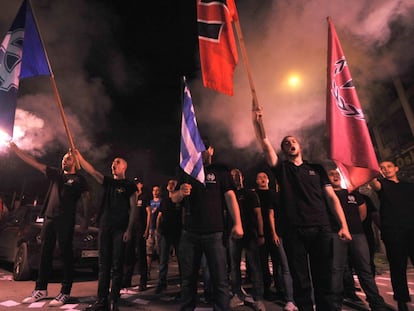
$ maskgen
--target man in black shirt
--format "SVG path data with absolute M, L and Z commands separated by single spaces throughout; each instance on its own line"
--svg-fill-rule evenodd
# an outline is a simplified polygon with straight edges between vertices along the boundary
M 329 178 L 336 194 L 340 200 L 352 237 L 352 241 L 343 241 L 335 234 L 333 234 L 333 266 L 332 285 L 334 297 L 334 310 L 341 311 L 344 294 L 344 270 L 350 255 L 361 286 L 367 297 L 371 310 L 376 311 L 383 311 L 387 310 L 384 300 L 380 295 L 374 277 L 371 272 L 369 251 L 367 241 L 362 224 L 362 220 L 366 217 L 367 208 L 363 197 L 357 192 L 349 193 L 347 189 L 341 189 L 341 177 L 337 170 L 333 169 L 328 172 Z M 338 230 L 338 222 L 333 218 L 332 223 L 334 232 Z
M 99 264 L 98 287 L 98 300 L 91 306 L 85 309 L 89 311 L 104 311 L 108 310 L 108 296 L 110 291 L 110 311 L 119 311 L 118 302 L 122 285 L 124 257 L 125 253 L 125 242 L 130 240 L 137 211 L 136 200 L 136 195 L 137 189 L 135 184 L 126 178 L 127 163 L 125 159 L 118 157 L 114 159 L 111 166 L 112 176 L 105 176 L 94 168 L 90 163 L 85 160 L 78 150 L 75 150 L 76 155 L 79 160 L 82 167 L 87 172 L 100 184 L 104 186 L 103 200 L 98 213 L 97 217 L 99 224 Z M 111 283 L 111 291 L 108 290 Z
M 399 169 L 392 161 L 384 161 L 380 163 L 380 167 L 383 178 L 376 178 L 369 183 L 375 191 L 377 191 L 380 201 L 380 223 L 381 237 L 385 245 L 387 257 L 389 262 L 391 277 L 391 281 L 394 293 L 394 298 L 398 303 L 398 311 L 408 311 L 407 302 L 411 301 L 407 283 L 407 262 L 409 257 L 414 265 L 414 184 L 400 180 L 397 175 Z
M 87 232 L 88 222 L 89 190 L 85 178 L 76 172 L 75 157 L 70 153 L 66 153 L 62 160 L 62 166 L 61 170 L 44 165 L 17 147 L 13 142 L 8 145 L 21 159 L 47 176 L 51 183 L 48 198 L 46 198 L 44 207 L 42 212 L 44 215 L 44 222 L 42 230 L 42 238 L 41 255 L 39 267 L 39 271 L 35 289 L 30 296 L 25 298 L 22 302 L 28 304 L 38 301 L 47 297 L 47 288 L 50 271 L 52 270 L 53 254 L 57 239 L 63 262 L 63 279 L 60 293 L 49 304 L 49 306 L 61 306 L 69 301 L 73 280 L 73 240 L 77 203 L 80 198 L 84 209 L 83 214 L 83 222 L 80 229 L 84 232 Z
M 231 274 L 231 285 L 233 296 L 229 304 L 233 308 L 244 304 L 245 296 L 242 290 L 241 273 L 240 267 L 242 252 L 244 248 L 246 259 L 249 262 L 250 276 L 252 283 L 252 296 L 254 300 L 253 307 L 256 311 L 265 311 L 265 307 L 263 303 L 263 294 L 264 290 L 263 283 L 263 275 L 260 263 L 259 246 L 264 244 L 264 239 L 263 220 L 258 196 L 255 191 L 245 188 L 243 182 L 244 179 L 242 173 L 239 169 L 231 169 L 231 175 L 236 186 L 236 194 L 240 209 L 240 214 L 244 233 L 243 238 L 239 239 L 229 238 L 229 247 Z
M 297 139 L 293 136 L 287 136 L 282 139 L 281 146 L 282 151 L 287 160 L 281 162 L 269 140 L 265 135 L 262 122 L 263 109 L 259 108 L 252 113 L 253 125 L 259 142 L 263 150 L 267 162 L 271 167 L 280 187 L 280 211 L 279 216 L 280 222 L 279 233 L 282 237 L 286 251 L 293 282 L 294 298 L 299 310 L 314 310 L 314 302 L 317 311 L 333 310 L 333 305 L 331 288 L 332 266 L 332 237 L 327 208 L 332 207 L 340 222 L 339 238 L 346 240 L 352 240 L 343 211 L 339 201 L 333 190 L 326 173 L 322 166 L 309 163 L 303 160 L 301 147 Z M 314 301 L 312 295 L 312 289 L 314 294 Z
M 205 254 L 212 281 L 214 303 L 214 310 L 230 311 L 229 302 L 229 294 L 226 259 L 226 250 L 224 244 L 224 234 L 225 226 L 224 213 L 225 205 L 233 220 L 234 225 L 231 231 L 232 238 L 241 238 L 243 234 L 238 203 L 235 193 L 235 187 L 228 169 L 211 163 L 214 147 L 207 146 L 207 150 L 202 153 L 206 179 L 205 185 L 183 172 L 178 179 L 179 189 L 171 195 L 171 200 L 176 203 L 182 202 L 184 211 L 184 219 L 179 251 L 182 283 L 181 290 L 181 305 L 180 310 L 194 310 L 196 306 L 198 276 L 202 254 Z

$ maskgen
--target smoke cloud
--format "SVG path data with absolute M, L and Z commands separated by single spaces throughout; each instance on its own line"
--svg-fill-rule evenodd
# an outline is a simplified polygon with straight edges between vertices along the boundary
M 281 138 L 288 134 L 299 135 L 306 147 L 311 147 L 307 143 L 310 139 L 308 129 L 325 122 L 327 50 L 327 16 L 331 16 L 333 20 L 353 77 L 364 111 L 370 113 L 370 99 L 373 94 L 367 92 L 369 84 L 374 80 L 389 80 L 393 74 L 402 74 L 413 63 L 412 52 L 412 40 L 407 40 L 407 33 L 413 32 L 414 20 L 414 2 L 408 1 L 383 0 L 373 1 L 322 0 L 310 1 L 247 1 L 236 2 L 255 86 L 260 104 L 264 110 L 264 123 L 268 134 L 277 150 Z M 234 97 L 215 94 L 203 88 L 199 79 L 193 83 L 193 98 L 199 122 L 208 128 L 210 139 L 222 148 L 229 150 L 228 140 L 223 141 L 224 133 L 231 137 L 231 147 L 256 152 L 255 137 L 251 123 L 251 93 L 244 64 L 239 52 L 239 62 L 234 75 Z M 300 77 L 300 85 L 296 88 L 289 87 L 288 80 L 293 73 Z M 207 125 L 215 124 L 214 128 Z M 402 31 L 397 32 L 396 27 Z

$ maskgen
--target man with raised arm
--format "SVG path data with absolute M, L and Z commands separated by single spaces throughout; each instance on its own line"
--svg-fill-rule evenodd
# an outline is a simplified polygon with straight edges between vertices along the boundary
M 90 163 L 85 160 L 78 150 L 74 150 L 75 153 L 83 169 L 88 173 L 100 184 L 104 187 L 103 199 L 102 204 L 98 212 L 97 218 L 99 225 L 99 264 L 98 287 L 98 300 L 92 305 L 85 309 L 91 311 L 119 311 L 118 302 L 122 286 L 125 243 L 131 239 L 134 221 L 137 215 L 136 196 L 137 189 L 134 182 L 126 179 L 127 160 L 118 157 L 113 160 L 111 167 L 112 176 L 105 176 L 94 168 Z M 111 283 L 111 291 L 109 289 Z
M 23 299 L 22 303 L 26 304 L 30 304 L 48 297 L 47 289 L 50 273 L 52 271 L 53 255 L 57 240 L 59 245 L 63 265 L 63 279 L 60 293 L 48 304 L 52 307 L 61 306 L 69 301 L 73 280 L 73 241 L 76 213 L 76 206 L 80 198 L 83 208 L 83 221 L 81 225 L 81 231 L 86 232 L 88 227 L 89 189 L 85 178 L 77 173 L 74 155 L 69 152 L 64 155 L 61 164 L 61 169 L 50 167 L 41 163 L 11 142 L 8 147 L 20 158 L 25 162 L 41 172 L 50 180 L 50 185 L 48 194 L 42 212 L 44 219 L 42 234 L 41 254 L 38 275 L 35 288 L 31 295 Z
M 297 138 L 293 136 L 287 136 L 282 139 L 281 148 L 286 160 L 281 162 L 264 130 L 262 122 L 263 112 L 261 108 L 256 105 L 252 113 L 253 124 L 258 141 L 262 148 L 265 158 L 276 178 L 280 187 L 280 211 L 279 215 L 280 223 L 278 232 L 283 239 L 293 282 L 294 300 L 300 310 L 313 311 L 315 303 L 317 311 L 333 310 L 333 305 L 331 288 L 332 268 L 332 238 L 328 211 L 330 207 L 338 219 L 340 226 L 338 234 L 341 239 L 352 240 L 343 211 L 339 201 L 333 190 L 325 170 L 321 165 L 309 163 L 303 159 L 301 146 Z

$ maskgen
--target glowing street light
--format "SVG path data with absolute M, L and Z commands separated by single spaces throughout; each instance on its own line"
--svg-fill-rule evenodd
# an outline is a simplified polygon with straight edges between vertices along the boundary
M 296 89 L 300 84 L 300 77 L 298 75 L 294 74 L 290 75 L 288 79 L 288 83 L 291 88 Z

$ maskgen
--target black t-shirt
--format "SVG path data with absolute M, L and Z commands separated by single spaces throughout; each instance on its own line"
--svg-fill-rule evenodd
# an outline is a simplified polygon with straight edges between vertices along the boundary
M 159 233 L 164 235 L 173 236 L 179 236 L 182 228 L 182 209 L 180 203 L 173 203 L 169 197 L 162 199 L 159 209 L 159 212 L 162 213 L 159 225 Z
M 49 195 L 46 201 L 45 212 L 45 216 L 52 218 L 58 216 L 62 216 L 73 220 L 75 219 L 77 202 L 83 192 L 89 191 L 89 188 L 85 178 L 81 175 L 77 174 L 64 174 L 62 170 L 56 168 L 48 167 L 46 169 L 46 175 L 51 182 L 51 187 Z
M 223 166 L 213 164 L 205 167 L 205 185 L 196 180 L 182 171 L 178 179 L 178 185 L 189 182 L 192 186 L 191 195 L 183 199 L 184 215 L 184 229 L 190 232 L 199 233 L 205 233 L 224 232 L 224 216 L 225 204 L 224 193 L 230 190 L 235 190 L 235 186 L 229 170 Z
M 280 186 L 280 213 L 278 213 L 282 229 L 291 224 L 298 226 L 310 226 L 329 225 L 328 207 L 324 195 L 324 188 L 330 184 L 329 179 L 323 167 L 317 164 L 311 164 L 305 161 L 301 165 L 297 166 L 289 161 L 280 161 L 272 170 Z
M 260 208 L 260 204 L 258 195 L 252 190 L 244 188 L 236 190 L 236 194 L 239 205 L 242 224 L 244 234 L 243 238 L 248 239 L 252 238 L 256 239 L 258 235 L 258 228 L 257 217 L 255 212 L 255 208 Z
M 382 186 L 380 191 L 378 193 L 380 200 L 380 213 L 381 227 L 391 227 L 414 228 L 414 183 L 401 181 L 398 183 L 385 179 L 381 179 L 380 182 Z
M 101 228 L 112 228 L 122 230 L 126 230 L 129 221 L 130 203 L 130 198 L 137 190 L 136 186 L 132 181 L 125 179 L 120 180 L 105 176 L 104 178 L 103 185 L 104 189 L 103 200 L 98 217 Z
M 340 190 L 334 190 L 339 199 L 348 225 L 349 231 L 352 234 L 360 234 L 364 233 L 359 211 L 359 206 L 365 202 L 363 198 L 359 193 L 355 192 L 349 193 L 345 188 Z M 333 222 L 333 230 L 336 232 L 340 230 L 340 226 L 336 218 Z
M 147 221 L 147 208 L 150 204 L 150 199 L 148 195 L 144 192 L 138 196 L 136 205 L 138 209 L 137 214 L 137 221 L 135 222 L 135 226 L 140 236 L 145 232 Z
M 278 202 L 278 196 L 277 198 L 278 193 L 274 190 L 270 189 L 265 190 L 257 189 L 255 191 L 258 195 L 261 208 L 261 210 L 263 221 L 264 235 L 268 238 L 273 238 L 272 236 L 272 232 L 269 217 L 269 210 L 274 210 L 276 220 L 276 210 Z

